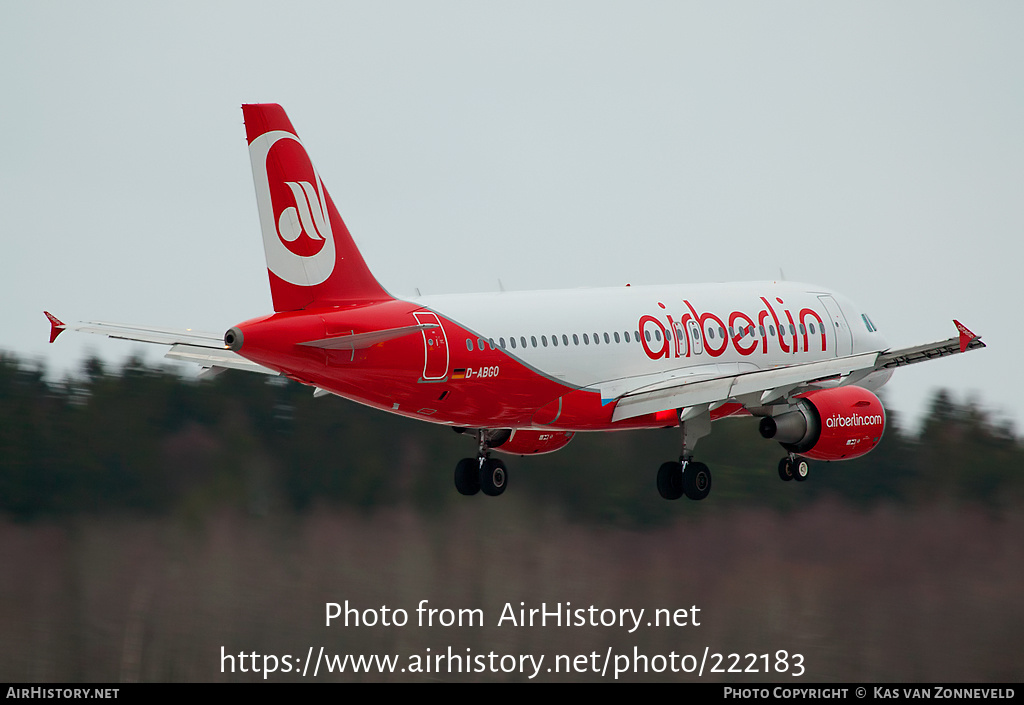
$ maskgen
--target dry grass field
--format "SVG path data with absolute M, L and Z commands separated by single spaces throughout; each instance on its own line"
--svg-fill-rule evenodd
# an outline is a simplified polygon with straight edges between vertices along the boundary
M 545 655 L 545 670 L 560 655 L 631 655 L 739 654 L 801 653 L 806 674 L 705 673 L 700 680 L 737 682 L 884 681 L 1019 681 L 1024 679 L 1024 521 L 1019 511 L 991 515 L 976 509 L 935 505 L 915 509 L 885 505 L 861 511 L 824 498 L 788 514 L 752 509 L 709 512 L 648 531 L 588 528 L 512 495 L 499 501 L 468 501 L 437 517 L 400 507 L 368 513 L 331 508 L 264 520 L 228 511 L 208 518 L 114 519 L 104 516 L 46 523 L 0 523 L 0 681 L 235 681 L 261 679 L 260 674 L 221 671 L 221 652 L 267 655 L 305 657 L 311 647 L 332 654 L 398 654 L 404 660 L 430 653 Z M 645 609 L 644 624 L 631 634 L 618 626 L 497 626 L 504 606 L 570 603 L 575 608 Z M 362 609 L 406 609 L 410 623 L 403 627 L 325 625 L 325 603 L 346 601 Z M 315 680 L 528 680 L 523 673 L 321 673 Z M 480 609 L 483 626 L 418 628 L 415 609 L 422 599 L 435 609 Z M 698 606 L 700 625 L 646 627 L 651 610 L 688 608 Z M 698 680 L 696 673 L 624 674 L 630 680 Z M 600 680 L 596 673 L 542 673 L 537 680 Z M 268 681 L 303 680 L 294 672 L 270 674 Z

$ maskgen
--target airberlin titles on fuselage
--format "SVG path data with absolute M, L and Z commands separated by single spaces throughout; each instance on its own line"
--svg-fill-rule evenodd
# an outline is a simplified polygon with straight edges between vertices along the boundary
M 720 356 L 731 347 L 742 356 L 751 356 L 760 349 L 760 354 L 769 354 L 769 340 L 777 341 L 778 349 L 785 353 L 810 352 L 813 345 L 816 352 L 825 352 L 829 345 L 822 316 L 812 308 L 805 307 L 800 310 L 796 320 L 781 298 L 775 297 L 779 312 L 766 297 L 760 296 L 761 308 L 754 316 L 738 310 L 730 312 L 725 320 L 712 312 L 699 313 L 688 299 L 682 300 L 687 310 L 676 318 L 662 302 L 658 302 L 662 318 L 648 314 L 641 316 L 638 322 L 641 343 L 647 356 L 652 359 L 690 357 L 703 352 L 712 357 Z

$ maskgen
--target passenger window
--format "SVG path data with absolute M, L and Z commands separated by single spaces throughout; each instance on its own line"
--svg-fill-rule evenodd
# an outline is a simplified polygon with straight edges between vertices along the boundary
M 650 342 L 652 337 L 649 329 L 643 332 L 645 336 L 647 341 Z
M 466 342 L 467 350 L 471 352 L 473 351 L 473 343 L 471 339 L 466 339 Z
M 584 333 L 583 336 L 584 344 L 589 346 L 590 342 L 588 334 Z
M 557 335 L 553 335 L 551 339 L 552 343 L 553 346 L 557 347 L 558 345 L 558 337 Z
M 709 327 L 708 331 L 707 332 L 707 337 L 712 340 L 715 338 L 714 329 Z
M 499 344 L 502 349 L 505 349 L 506 345 L 505 344 L 505 340 L 502 336 L 499 339 Z
M 568 346 L 568 339 L 566 335 L 564 333 L 562 336 L 563 345 L 566 346 Z
M 525 349 L 527 346 L 526 338 L 523 336 L 520 337 L 521 347 Z
M 510 340 L 511 347 L 514 349 L 518 346 L 516 344 L 516 339 L 513 337 L 511 337 Z
M 579 339 L 577 334 L 573 334 L 573 341 L 574 345 L 578 346 L 579 344 Z
M 600 343 L 599 334 L 595 333 L 593 337 L 594 343 L 596 345 Z
M 536 336 L 531 336 L 531 342 L 533 347 L 536 348 L 537 346 L 537 340 Z
M 614 339 L 616 343 L 619 343 L 620 341 L 620 336 L 618 332 L 614 332 Z
M 661 332 L 660 329 L 655 328 L 654 335 L 657 342 L 661 342 L 662 338 Z
M 546 336 L 541 335 L 541 340 L 543 347 L 547 347 L 548 344 Z
M 759 326 L 759 332 L 761 337 L 765 337 L 766 333 L 765 329 L 763 325 Z

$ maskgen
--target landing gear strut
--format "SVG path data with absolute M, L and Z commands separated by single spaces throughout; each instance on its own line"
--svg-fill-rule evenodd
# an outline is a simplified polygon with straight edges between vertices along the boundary
M 454 478 L 456 488 L 461 495 L 474 495 L 481 491 L 487 496 L 499 496 L 505 491 L 508 481 L 508 469 L 502 460 L 490 457 L 490 451 L 484 431 L 480 429 L 477 433 L 478 447 L 478 454 L 476 458 L 465 458 L 459 461 L 455 469 Z
M 709 468 L 704 464 L 693 460 L 693 449 L 699 439 L 710 433 L 710 413 L 706 408 L 702 410 L 694 409 L 680 410 L 680 426 L 683 436 L 683 442 L 679 461 L 662 463 L 657 475 L 657 485 L 660 496 L 668 500 L 676 500 L 685 494 L 690 500 L 701 500 L 707 497 L 711 488 L 711 474 Z

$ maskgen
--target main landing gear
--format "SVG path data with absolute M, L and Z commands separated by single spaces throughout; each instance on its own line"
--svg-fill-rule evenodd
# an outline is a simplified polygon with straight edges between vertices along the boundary
M 663 498 L 670 500 L 677 500 L 685 494 L 690 500 L 701 500 L 707 497 L 711 488 L 711 472 L 704 463 L 682 460 L 677 462 L 665 462 L 658 471 L 657 481 L 658 491 Z
M 694 409 L 680 410 L 679 414 L 681 431 L 683 436 L 682 450 L 678 461 L 672 461 L 662 464 L 657 475 L 657 485 L 659 493 L 665 500 L 677 500 L 685 494 L 690 500 L 702 500 L 707 497 L 711 489 L 711 472 L 705 464 L 693 461 L 693 449 L 699 439 L 709 434 L 711 429 L 710 413 L 705 409 L 698 412 Z
M 778 471 L 780 479 L 784 481 L 796 480 L 802 482 L 806 480 L 809 474 L 809 463 L 802 458 L 792 453 L 781 459 L 778 466 Z
M 505 464 L 502 460 L 489 457 L 489 450 L 484 433 L 478 430 L 478 458 L 465 458 L 459 461 L 455 469 L 454 480 L 456 488 L 461 495 L 474 495 L 481 491 L 487 496 L 499 496 L 505 491 L 508 481 L 508 472 Z
M 464 495 L 474 495 L 481 491 L 486 495 L 495 496 L 502 494 L 507 486 L 507 468 L 503 460 L 482 456 L 478 458 L 467 458 L 460 460 L 456 467 L 454 478 L 457 491 Z

